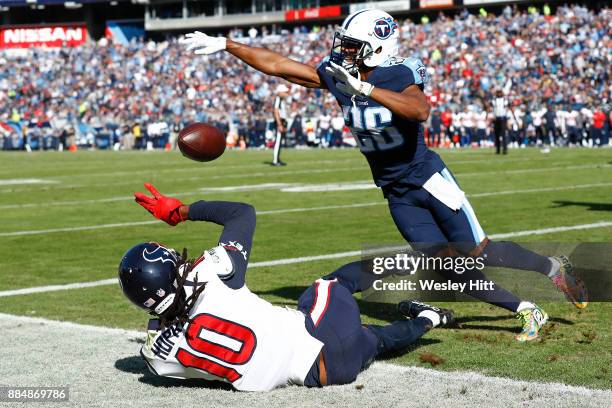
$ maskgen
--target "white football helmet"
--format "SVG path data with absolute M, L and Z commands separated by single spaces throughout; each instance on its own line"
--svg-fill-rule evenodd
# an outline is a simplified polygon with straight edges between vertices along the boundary
M 351 74 L 355 74 L 361 64 L 370 67 L 376 67 L 397 54 L 399 45 L 399 26 L 392 16 L 382 10 L 372 9 L 363 9 L 350 14 L 335 33 L 330 59 L 348 70 Z

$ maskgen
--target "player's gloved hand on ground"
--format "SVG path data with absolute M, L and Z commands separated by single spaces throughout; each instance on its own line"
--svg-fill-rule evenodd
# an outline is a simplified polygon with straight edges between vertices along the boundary
M 337 88 L 342 92 L 346 94 L 369 97 L 375 87 L 371 84 L 360 80 L 352 75 L 343 67 L 330 61 L 329 65 L 325 68 L 327 73 L 339 81 Z
M 135 201 L 157 218 L 173 226 L 185 220 L 184 215 L 181 214 L 180 208 L 184 205 L 180 200 L 162 195 L 149 183 L 144 183 L 144 186 L 153 194 L 153 198 L 139 192 L 134 192 Z
M 199 31 L 194 31 L 196 32 L 186 34 L 185 37 L 180 40 L 180 43 L 187 46 L 185 50 L 189 51 L 194 50 L 194 54 L 202 55 L 201 54 L 207 55 L 218 52 L 226 49 L 226 37 L 213 37 Z

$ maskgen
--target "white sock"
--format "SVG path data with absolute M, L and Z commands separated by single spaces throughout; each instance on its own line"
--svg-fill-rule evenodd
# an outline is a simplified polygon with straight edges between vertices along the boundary
M 519 312 L 523 310 L 529 309 L 533 309 L 536 307 L 535 304 L 532 303 L 527 301 L 521 301 L 518 306 L 516 312 Z
M 559 272 L 561 266 L 560 262 L 556 259 L 552 257 L 548 257 L 551 262 L 551 269 L 548 274 L 548 277 L 551 278 Z
M 423 317 L 429 319 L 432 323 L 434 328 L 440 324 L 440 319 L 439 314 L 435 312 L 430 310 L 425 310 L 423 311 L 416 316 L 419 317 Z

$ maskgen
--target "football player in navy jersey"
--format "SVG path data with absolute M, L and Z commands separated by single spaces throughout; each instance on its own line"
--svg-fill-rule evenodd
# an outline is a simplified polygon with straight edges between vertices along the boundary
M 343 111 L 345 120 L 370 166 L 374 180 L 388 201 L 391 215 L 404 238 L 430 256 L 465 255 L 482 257 L 487 265 L 534 271 L 547 275 L 577 308 L 587 307 L 587 293 L 583 282 L 573 274 L 572 266 L 567 258 L 542 256 L 511 242 L 497 242 L 489 240 L 481 227 L 467 198 L 438 154 L 428 149 L 424 140 L 422 122 L 428 118 L 430 107 L 423 90 L 428 80 L 427 69 L 419 59 L 399 57 L 399 26 L 390 15 L 381 10 L 365 9 L 350 14 L 335 33 L 331 53 L 315 68 L 266 49 L 247 46 L 223 37 L 212 37 L 200 32 L 188 33 L 182 42 L 196 54 L 210 54 L 225 50 L 259 71 L 306 87 L 327 89 L 333 94 Z M 523 301 L 496 284 L 493 290 L 467 292 L 472 296 L 516 313 L 523 327 L 516 340 L 526 341 L 535 339 L 548 317 L 540 307 L 528 301 Z M 479 270 L 461 274 L 442 270 L 444 276 L 454 281 L 486 279 Z

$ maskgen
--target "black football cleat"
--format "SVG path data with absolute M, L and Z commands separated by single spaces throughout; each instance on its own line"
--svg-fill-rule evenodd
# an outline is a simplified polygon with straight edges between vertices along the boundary
M 407 300 L 405 301 L 401 301 L 398 305 L 398 312 L 407 318 L 416 319 L 421 312 L 428 310 L 438 314 L 440 318 L 440 322 L 439 326 L 448 326 L 454 322 L 453 311 L 449 309 L 443 309 L 433 306 L 414 300 Z

